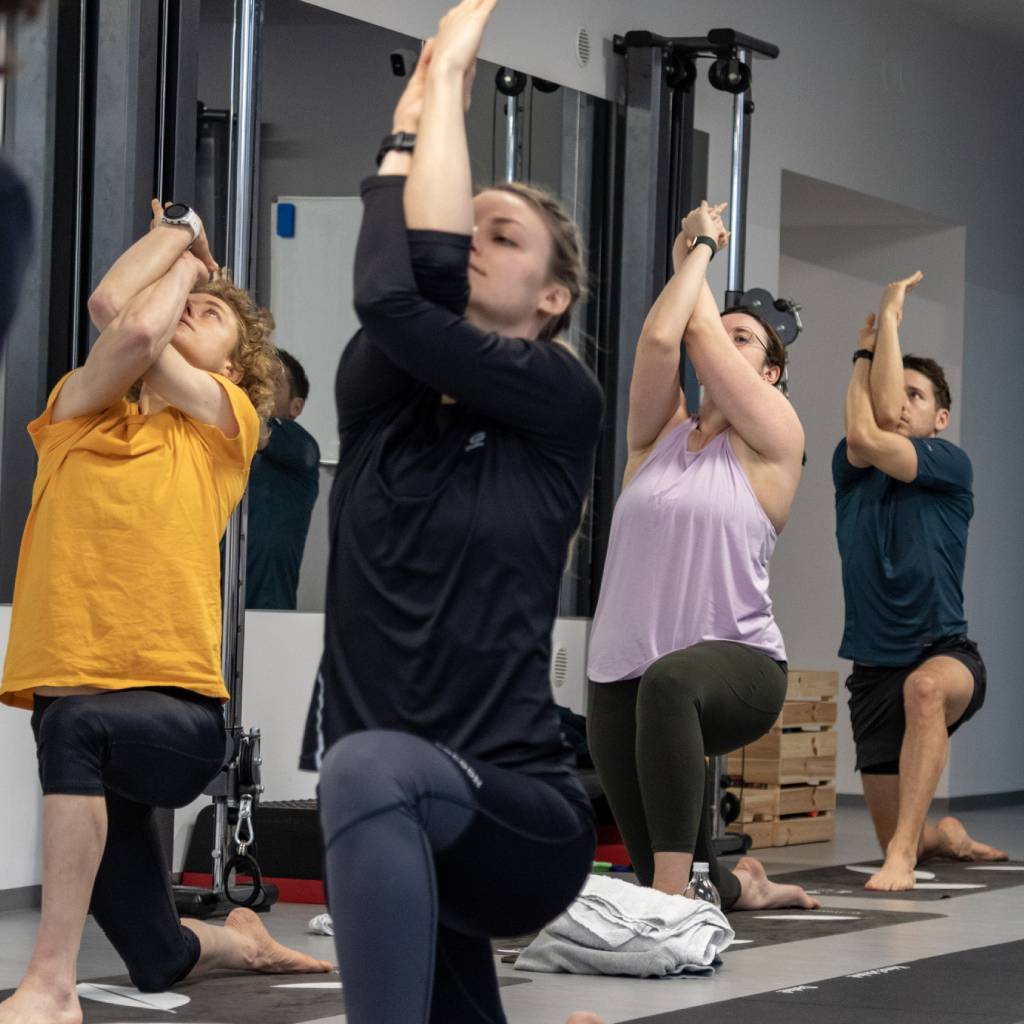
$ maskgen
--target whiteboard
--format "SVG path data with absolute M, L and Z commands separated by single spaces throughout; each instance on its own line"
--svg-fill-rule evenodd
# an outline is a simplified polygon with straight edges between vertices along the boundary
M 334 381 L 340 354 L 359 326 L 353 307 L 353 276 L 355 251 L 363 209 L 360 197 L 299 197 L 281 196 L 273 203 L 271 227 L 270 307 L 276 322 L 274 343 L 294 355 L 303 366 L 310 381 L 310 394 L 299 422 L 317 439 L 323 461 L 337 461 L 339 448 L 334 397 Z M 294 205 L 294 225 L 292 238 L 279 235 L 279 208 L 283 203 Z

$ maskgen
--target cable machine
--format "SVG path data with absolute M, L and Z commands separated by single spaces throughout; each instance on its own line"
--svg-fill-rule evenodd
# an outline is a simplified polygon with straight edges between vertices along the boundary
M 230 699 L 225 708 L 225 724 L 228 740 L 224 766 L 205 792 L 213 798 L 214 810 L 211 887 L 176 886 L 175 897 L 179 912 L 198 917 L 220 916 L 238 905 L 266 912 L 277 901 L 277 887 L 262 881 L 259 867 L 251 851 L 255 838 L 253 814 L 262 793 L 259 729 L 242 727 L 242 711 L 247 501 L 246 495 L 229 520 L 223 544 L 222 575 L 222 629 L 221 668 Z M 264 0 L 236 0 L 234 46 L 232 61 L 232 112 L 226 119 L 230 127 L 227 248 L 236 286 L 249 288 L 254 198 L 258 185 L 258 85 Z M 231 885 L 232 874 L 249 876 L 251 884 L 236 887 Z
M 695 163 L 694 92 L 697 79 L 697 60 L 709 59 L 708 80 L 713 88 L 733 94 L 732 147 L 728 225 L 730 237 L 724 309 L 742 306 L 754 309 L 774 326 L 785 344 L 791 344 L 800 328 L 798 307 L 759 288 L 745 290 L 746 221 L 752 115 L 755 109 L 751 88 L 754 58 L 775 59 L 780 52 L 776 45 L 727 28 L 711 30 L 705 37 L 663 37 L 647 31 L 633 31 L 614 38 L 614 50 L 625 59 L 625 102 L 619 107 L 621 224 L 619 229 L 617 346 L 607 395 L 616 420 L 613 460 L 614 480 L 621 480 L 627 457 L 625 428 L 631 371 L 637 343 L 646 314 L 672 273 L 671 248 L 683 216 L 699 202 Z M 725 791 L 725 758 L 713 758 L 708 775 L 709 797 L 713 808 L 715 844 L 719 853 L 745 852 L 750 844 L 749 836 L 725 832 L 725 826 L 739 816 L 739 802 Z M 699 384 L 684 354 L 679 372 L 689 407 L 700 406 Z

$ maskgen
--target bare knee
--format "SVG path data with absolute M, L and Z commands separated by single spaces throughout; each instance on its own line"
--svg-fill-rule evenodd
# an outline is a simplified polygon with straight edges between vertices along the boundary
M 906 681 L 903 688 L 905 713 L 908 720 L 921 720 L 944 717 L 944 692 L 939 680 L 933 675 L 923 670 L 912 674 Z

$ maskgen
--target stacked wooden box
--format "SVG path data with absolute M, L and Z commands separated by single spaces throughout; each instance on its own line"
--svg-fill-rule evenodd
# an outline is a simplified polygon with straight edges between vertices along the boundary
M 836 802 L 835 777 L 838 673 L 792 669 L 789 673 L 786 703 L 772 730 L 750 745 L 728 755 L 730 790 L 740 802 L 739 818 L 729 826 L 729 830 L 750 835 L 754 849 L 832 840 Z

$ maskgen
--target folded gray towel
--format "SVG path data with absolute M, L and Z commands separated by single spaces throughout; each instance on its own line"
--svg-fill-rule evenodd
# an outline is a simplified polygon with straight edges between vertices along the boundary
M 545 927 L 519 957 L 515 969 L 526 971 L 629 975 L 639 977 L 677 977 L 713 974 L 717 955 L 731 943 L 735 935 L 720 909 L 706 903 L 668 894 L 596 875 L 590 877 L 582 893 L 565 912 Z

